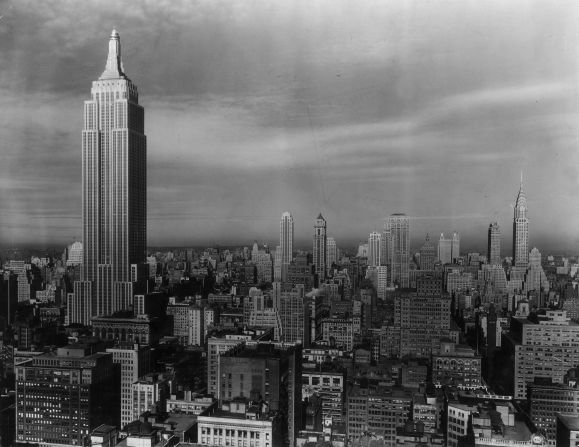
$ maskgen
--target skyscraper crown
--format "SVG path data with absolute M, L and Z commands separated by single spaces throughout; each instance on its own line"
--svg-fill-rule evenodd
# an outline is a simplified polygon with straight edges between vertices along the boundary
M 104 71 L 100 77 L 99 80 L 108 79 L 126 78 L 123 68 L 121 57 L 121 49 L 119 33 L 114 28 L 110 37 L 108 55 L 106 66 Z
M 521 171 L 521 175 L 520 188 L 517 196 L 516 203 L 515 207 L 518 208 L 523 207 L 527 208 L 527 200 L 526 195 L 523 184 L 523 175 Z

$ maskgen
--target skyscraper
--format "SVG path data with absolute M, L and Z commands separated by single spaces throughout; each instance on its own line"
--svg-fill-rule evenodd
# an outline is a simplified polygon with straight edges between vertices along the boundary
M 426 236 L 424 245 L 420 249 L 420 270 L 433 270 L 435 261 L 435 249 L 434 245 L 430 240 L 429 233 Z
M 444 233 L 441 233 L 440 238 L 438 244 L 438 260 L 444 264 L 448 264 L 452 263 L 452 240 L 445 238 Z
M 500 236 L 501 236 L 500 228 L 497 222 L 494 222 L 489 225 L 488 234 L 488 263 L 491 265 L 501 265 L 500 247 L 501 248 Z
M 405 288 L 409 287 L 409 259 L 410 245 L 409 218 L 403 214 L 392 214 L 388 219 L 388 227 L 390 230 L 390 241 L 389 245 L 391 264 L 391 284 L 397 283 L 401 288 Z
M 318 280 L 321 282 L 325 279 L 327 255 L 327 230 L 326 221 L 320 213 L 315 222 L 314 226 L 313 249 L 313 262 L 315 266 L 315 272 L 318 276 Z
M 459 233 L 455 231 L 456 232 L 453 232 L 451 248 L 451 258 L 453 263 L 455 263 L 457 258 L 459 258 L 460 254 L 460 237 Z
M 368 241 L 368 265 L 373 267 L 381 265 L 381 233 L 375 232 L 370 233 Z
M 338 251 L 335 239 L 332 237 L 327 237 L 326 243 L 327 257 L 327 268 L 328 272 L 330 272 L 333 264 L 338 264 Z
M 520 267 L 525 267 L 528 265 L 529 243 L 529 220 L 527 216 L 527 198 L 523 187 L 522 176 L 521 177 L 521 181 L 520 188 L 518 193 L 514 210 L 513 229 L 513 265 Z
M 108 56 L 105 69 L 99 79 L 93 82 L 90 99 L 84 103 L 84 127 L 82 133 L 82 185 L 83 259 L 81 278 L 74 286 L 74 301 L 69 321 L 88 324 L 92 316 L 105 315 L 127 308 L 133 293 L 133 284 L 131 276 L 131 265 L 144 263 L 146 254 L 146 138 L 144 134 L 144 108 L 139 105 L 137 88 L 123 71 L 119 33 L 114 29 L 109 40 Z
M 294 223 L 294 219 L 289 212 L 284 212 L 282 215 L 280 225 L 280 236 L 281 258 L 281 267 L 282 281 L 286 281 L 288 267 L 293 258 Z

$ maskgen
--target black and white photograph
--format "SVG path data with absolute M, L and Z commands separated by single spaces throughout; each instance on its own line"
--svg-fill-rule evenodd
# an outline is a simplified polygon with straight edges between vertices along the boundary
M 0 447 L 354 447 L 579 446 L 579 2 L 567 0 L 0 0 Z

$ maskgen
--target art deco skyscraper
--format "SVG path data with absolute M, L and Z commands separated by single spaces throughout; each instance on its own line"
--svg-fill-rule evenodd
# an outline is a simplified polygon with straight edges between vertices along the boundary
M 288 268 L 293 258 L 294 223 L 294 220 L 292 216 L 289 212 L 284 212 L 282 215 L 280 225 L 280 237 L 281 259 L 281 275 L 282 281 L 286 281 L 287 273 Z
M 501 235 L 500 228 L 497 222 L 494 222 L 489 225 L 488 234 L 488 263 L 491 265 L 501 265 L 501 257 L 500 252 L 501 244 L 500 239 Z
M 409 218 L 403 214 L 392 214 L 388 219 L 388 226 L 390 230 L 390 238 L 391 278 L 391 284 L 397 284 L 400 288 L 405 288 L 409 287 L 409 261 L 410 245 Z
M 144 263 L 146 255 L 146 138 L 144 134 L 144 108 L 138 104 L 138 89 L 125 74 L 123 69 L 119 34 L 114 29 L 109 39 L 108 56 L 104 73 L 92 84 L 91 98 L 84 103 L 84 127 L 82 133 L 82 183 L 83 261 L 81 280 L 74 285 L 74 301 L 68 321 L 87 324 L 93 316 L 110 314 L 128 307 L 133 291 L 131 265 Z
M 434 245 L 430 240 L 429 233 L 426 236 L 424 245 L 420 249 L 420 270 L 434 270 L 435 256 L 435 249 Z
M 315 272 L 318 276 L 318 281 L 324 281 L 326 273 L 327 251 L 327 228 L 326 221 L 320 213 L 315 222 L 314 226 L 313 249 L 313 262 L 315 266 Z
M 368 241 L 368 266 L 375 267 L 381 265 L 381 234 L 375 231 L 370 233 Z
M 513 264 L 518 267 L 527 267 L 529 259 L 529 220 L 527 216 L 527 198 L 523 187 L 522 176 L 521 177 L 521 181 L 520 188 L 518 193 L 514 210 L 513 229 Z

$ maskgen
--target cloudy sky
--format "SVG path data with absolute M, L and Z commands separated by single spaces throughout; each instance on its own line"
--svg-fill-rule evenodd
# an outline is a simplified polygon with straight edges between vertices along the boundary
M 150 245 L 204 245 L 259 241 L 276 243 L 282 211 L 291 211 L 296 221 L 296 239 L 305 245 L 311 237 L 313 222 L 320 210 L 328 221 L 328 231 L 342 247 L 351 246 L 382 226 L 383 217 L 399 211 L 410 215 L 414 247 L 418 247 L 425 233 L 460 231 L 464 246 L 484 249 L 489 221 L 498 221 L 503 230 L 504 255 L 511 240 L 512 207 L 523 169 L 531 219 L 531 242 L 547 253 L 550 249 L 579 251 L 579 5 L 576 1 L 500 0 L 407 0 L 307 0 L 285 1 L 253 0 L 144 1 L 0 0 L 0 193 L 0 244 L 65 244 L 81 237 L 80 141 L 83 101 L 89 97 L 91 85 L 105 67 L 108 37 L 113 27 L 120 32 L 125 71 L 138 87 L 145 112 L 148 143 L 148 239 Z

